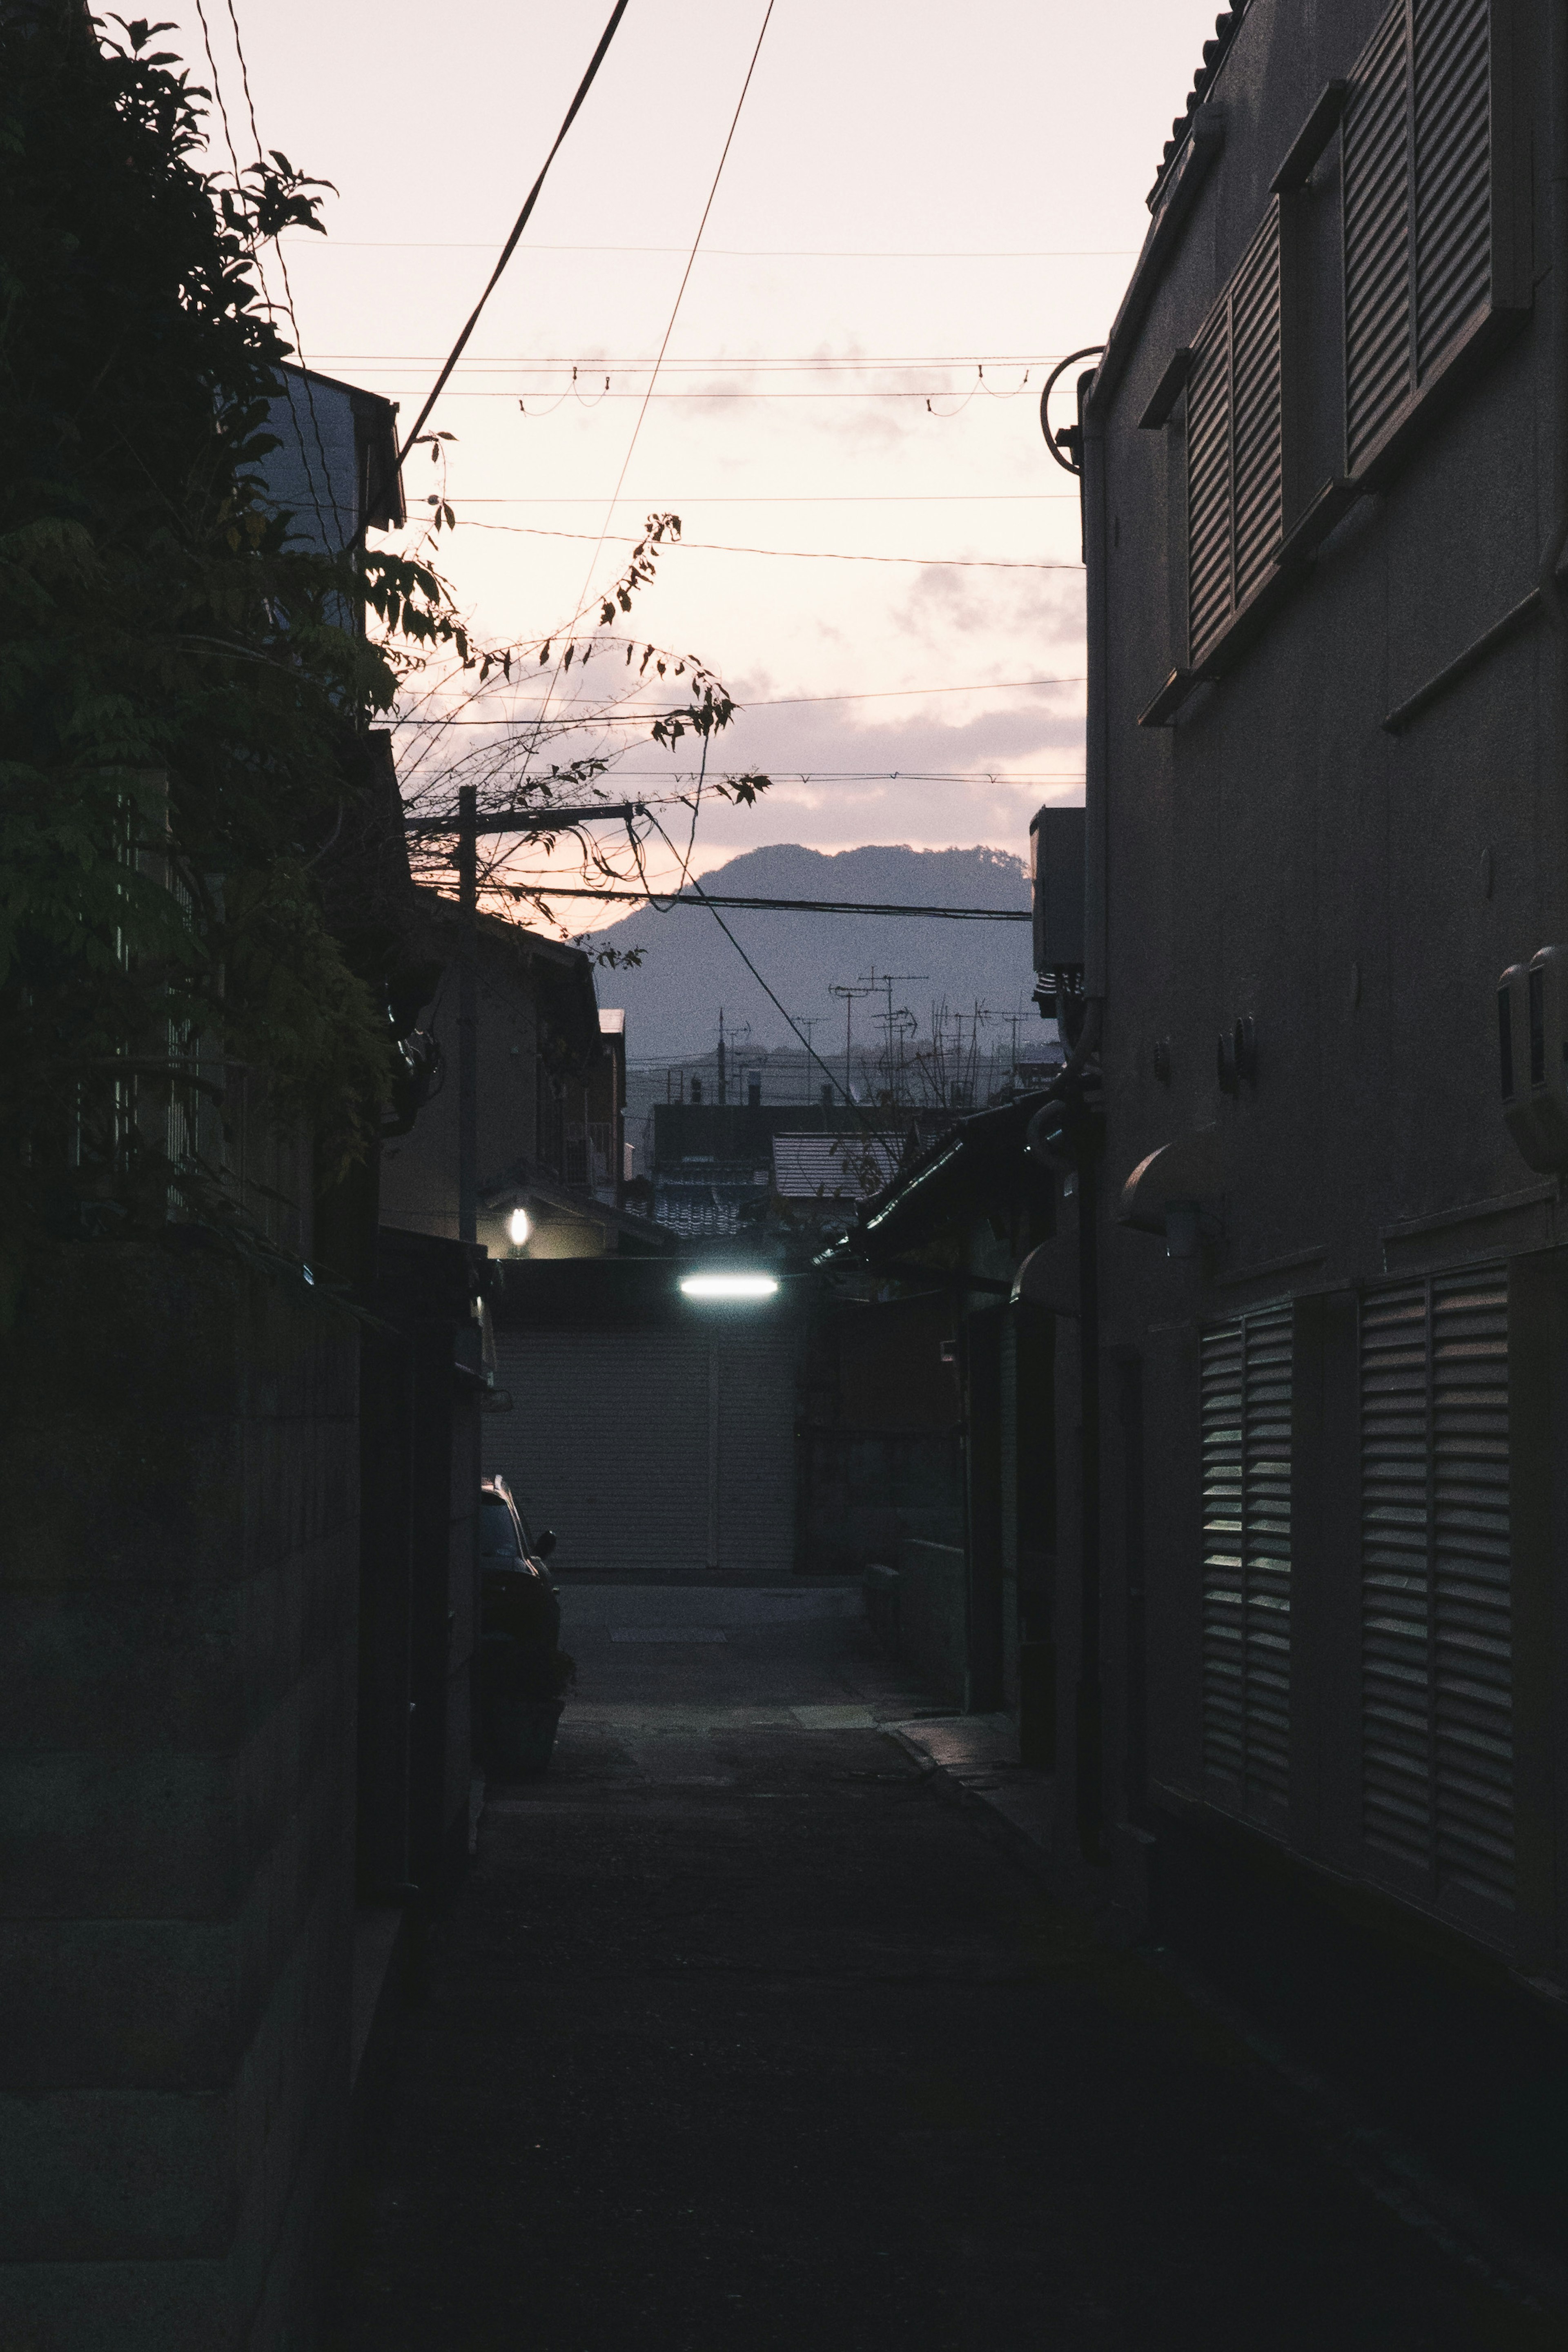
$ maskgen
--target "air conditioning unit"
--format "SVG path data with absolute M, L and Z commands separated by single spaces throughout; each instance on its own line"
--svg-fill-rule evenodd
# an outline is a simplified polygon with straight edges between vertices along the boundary
M 1553 946 L 1540 950 L 1528 962 L 1509 967 L 1498 983 L 1497 1003 L 1500 1088 L 1505 1120 L 1515 1145 L 1529 1166 L 1545 1174 L 1568 1171 L 1568 947 Z

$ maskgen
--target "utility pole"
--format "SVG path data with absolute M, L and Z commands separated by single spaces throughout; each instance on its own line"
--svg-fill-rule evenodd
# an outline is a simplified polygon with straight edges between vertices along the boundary
M 459 787 L 458 830 L 458 1211 L 459 1240 L 468 1244 L 477 1241 L 478 1138 L 477 1133 L 477 793 L 474 786 Z
M 795 1030 L 804 1033 L 805 1050 L 805 1063 L 803 1080 L 805 1091 L 804 1100 L 809 1104 L 811 1100 L 813 1082 L 813 1066 L 811 1056 L 811 1034 L 817 1023 L 817 1017 L 792 1016 Z
M 727 1101 L 724 1016 L 722 1005 L 719 1011 L 719 1029 L 717 1056 L 717 1100 L 721 1106 Z
M 478 899 L 477 848 L 479 835 L 526 835 L 556 830 L 566 823 L 605 818 L 626 821 L 646 813 L 641 803 L 596 804 L 582 807 L 510 811 L 479 820 L 476 787 L 460 786 L 455 822 L 451 815 L 404 819 L 406 835 L 456 835 L 458 888 L 458 1219 L 461 1242 L 477 1241 L 478 1143 L 477 1124 L 477 976 Z

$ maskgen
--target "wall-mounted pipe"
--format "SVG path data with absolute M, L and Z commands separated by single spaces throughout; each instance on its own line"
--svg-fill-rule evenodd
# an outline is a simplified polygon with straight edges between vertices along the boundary
M 1541 558 L 1537 586 L 1554 638 L 1549 738 L 1556 768 L 1558 821 L 1568 849 L 1568 607 L 1559 570 L 1568 543 L 1568 0 L 1552 0 L 1548 11 L 1547 100 L 1550 125 L 1548 208 L 1550 257 L 1550 365 L 1552 391 L 1552 528 Z M 1568 918 L 1568 871 L 1561 876 L 1559 905 Z

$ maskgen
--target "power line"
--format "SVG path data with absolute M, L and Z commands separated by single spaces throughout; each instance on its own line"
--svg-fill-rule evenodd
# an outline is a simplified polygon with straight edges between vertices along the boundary
M 1043 572 L 1083 572 L 1082 561 L 1036 562 L 1014 559 L 984 559 L 925 558 L 893 554 L 787 550 L 733 544 L 692 541 L 683 537 L 677 544 L 683 550 L 697 552 L 720 552 L 784 559 L 876 563 L 931 568 L 978 568 Z M 483 521 L 468 523 L 471 529 L 574 541 L 588 541 L 594 534 Z M 605 534 L 605 540 L 629 545 L 637 543 L 633 534 Z
M 768 0 L 762 25 L 670 312 L 664 334 L 599 534 L 578 599 L 579 611 L 565 624 L 569 631 L 585 609 L 595 566 L 628 470 L 661 364 L 673 331 L 702 235 L 711 210 L 773 14 L 774 0 Z M 558 657 L 546 693 L 546 706 L 563 669 Z
M 1001 403 L 1022 397 L 1029 388 L 1026 383 L 1008 393 L 997 393 L 990 386 L 911 386 L 894 389 L 824 390 L 754 389 L 649 392 L 603 390 L 586 398 L 569 388 L 563 393 L 549 389 L 522 395 L 513 386 L 501 390 L 469 389 L 458 383 L 447 392 L 448 400 L 516 401 L 526 415 L 525 399 L 554 403 L 549 410 L 530 415 L 530 421 L 540 421 L 543 414 L 553 414 L 570 399 L 577 408 L 590 414 L 603 404 L 638 400 L 663 403 L 768 401 L 897 402 L 946 400 L 984 389 L 990 400 Z M 402 380 L 393 374 L 395 384 Z
M 973 346 L 961 353 L 937 354 L 752 356 L 732 354 L 703 359 L 689 357 L 664 360 L 576 353 L 479 354 L 460 362 L 464 368 L 573 368 L 599 374 L 636 373 L 658 367 L 663 373 L 796 373 L 891 371 L 946 367 L 1030 367 L 1053 364 L 1062 353 L 1034 351 L 1012 353 Z M 328 352 L 321 356 L 333 364 L 365 367 L 423 366 L 438 363 L 441 354 L 392 352 L 375 353 Z
M 700 901 L 708 905 L 721 929 L 758 983 L 804 1046 L 809 1058 L 816 1062 L 831 1085 L 837 1084 L 832 1072 L 812 1045 L 774 991 L 767 982 L 710 899 L 701 884 L 693 876 L 689 885 Z M 847 1103 L 869 1135 L 876 1131 L 861 1108 L 847 1093 Z M 652 822 L 674 855 L 674 845 L 658 817 L 653 815 Z
M 479 298 L 447 358 L 434 385 L 398 454 L 399 467 L 417 440 L 527 225 L 549 170 L 585 99 L 630 1 L 616 0 L 612 14 L 549 152 Z M 367 511 L 373 510 L 388 486 L 380 484 L 376 499 L 367 500 Z
M 1015 505 L 1070 499 L 1077 505 L 1079 494 L 1076 489 L 1041 492 L 953 493 L 731 494 L 691 497 L 640 495 L 617 499 L 616 503 L 659 510 L 679 510 L 688 507 L 720 506 L 879 503 L 1005 503 Z M 457 493 L 457 499 L 463 505 L 520 504 L 548 507 L 589 505 L 596 508 L 604 502 L 600 495 L 574 496 L 510 494 L 500 496 Z
M 775 785 L 782 782 L 807 785 L 837 782 L 904 782 L 1034 787 L 1063 783 L 1083 783 L 1082 771 L 1016 773 L 999 772 L 850 771 L 784 771 L 769 764 L 770 782 Z M 654 778 L 668 782 L 680 781 L 680 772 L 660 769 L 638 769 L 616 763 L 613 772 L 615 778 Z M 671 795 L 684 803 L 686 794 Z M 663 796 L 652 795 L 649 800 L 659 800 Z
M 930 250 L 889 249 L 724 248 L 705 247 L 702 257 L 880 260 L 1038 260 L 1136 257 L 1135 248 Z M 489 250 L 489 240 L 351 240 L 333 237 L 329 246 L 312 242 L 308 250 Z M 535 253 L 682 255 L 689 249 L 684 246 L 534 243 L 529 250 Z
M 1033 919 L 1030 912 L 1004 909 L 732 896 L 704 893 L 701 897 L 677 896 L 657 907 L 660 913 L 678 908 L 715 908 L 748 910 L 800 911 L 837 916 L 906 917 L 949 920 L 1028 923 Z M 573 898 L 653 906 L 649 892 L 555 886 L 543 881 L 537 886 L 493 885 L 516 898 Z
M 609 530 L 609 519 L 616 509 L 616 500 L 626 488 L 626 474 L 632 460 L 632 451 L 637 445 L 637 436 L 642 431 L 642 421 L 648 412 L 648 402 L 654 395 L 654 389 L 663 358 L 670 345 L 670 336 L 675 333 L 675 320 L 679 317 L 679 310 L 699 246 L 703 240 L 703 230 L 708 227 L 708 214 L 712 211 L 712 201 L 720 191 L 720 183 L 741 121 L 741 108 L 745 105 L 745 95 L 752 85 L 752 74 L 757 68 L 757 58 L 762 56 L 762 46 L 773 16 L 773 0 L 769 0 L 757 37 L 757 47 L 752 48 L 752 60 L 745 70 L 745 80 L 741 81 L 741 97 L 736 98 L 736 110 L 729 120 L 729 126 L 708 194 L 708 203 L 703 204 L 703 215 L 696 226 L 696 234 L 691 241 L 691 252 L 687 258 L 687 268 L 682 269 L 682 280 L 675 290 L 675 301 L 670 302 L 670 316 L 654 363 L 654 374 L 648 377 L 648 387 L 642 396 L 642 407 L 637 408 L 637 420 L 632 425 L 632 436 L 626 446 L 626 457 L 621 457 L 621 473 L 616 476 L 616 486 L 605 511 L 605 522 L 599 525 L 599 539 L 588 561 L 588 571 L 583 576 L 583 584 L 578 592 L 578 608 L 565 624 L 571 631 L 593 604 L 590 589 L 593 584 L 593 568 L 599 559 L 599 548 L 605 545 L 605 535 Z M 545 688 L 545 709 L 549 706 L 562 671 L 562 661 L 570 656 L 557 656 L 554 668 L 550 671 L 550 684 Z
M 971 685 L 937 686 L 895 689 L 858 690 L 841 694 L 763 698 L 735 702 L 738 712 L 761 708 L 836 703 L 873 699 L 1057 687 L 1087 683 L 1085 677 L 1079 675 L 1014 681 L 987 681 Z M 437 715 L 428 719 L 401 719 L 393 722 L 401 725 L 426 724 L 446 727 L 486 727 L 524 725 L 540 715 L 530 710 L 516 716 L 494 718 L 447 718 Z M 667 710 L 664 706 L 610 710 L 587 715 L 589 723 L 636 721 L 669 715 L 683 716 L 683 707 L 677 705 Z M 569 706 L 562 723 L 571 714 Z

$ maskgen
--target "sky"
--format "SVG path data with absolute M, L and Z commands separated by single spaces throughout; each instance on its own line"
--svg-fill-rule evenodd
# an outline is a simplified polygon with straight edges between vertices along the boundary
M 521 772 L 514 719 L 540 708 L 573 722 L 630 693 L 632 710 L 607 726 L 569 724 L 536 758 L 617 751 L 624 797 L 649 797 L 684 853 L 690 814 L 657 796 L 691 790 L 691 739 L 665 752 L 633 713 L 668 707 L 609 645 L 562 672 L 563 625 L 618 573 L 647 514 L 678 511 L 684 526 L 621 633 L 705 664 L 742 708 L 710 751 L 715 772 L 763 771 L 775 781 L 753 809 L 704 800 L 689 864 L 699 873 L 761 844 L 994 845 L 1023 856 L 1037 806 L 1082 800 L 1082 593 L 1076 488 L 1043 445 L 1037 395 L 1054 360 L 1103 339 L 1147 226 L 1146 192 L 1214 22 L 1214 0 L 774 0 L 759 52 L 766 0 L 634 0 L 432 425 L 456 437 L 405 467 L 412 529 L 389 543 L 431 550 L 479 641 L 529 648 L 512 686 L 471 701 L 472 685 L 426 679 L 423 707 L 470 723 L 400 730 L 399 770 L 426 805 L 446 805 L 458 754 L 487 766 L 494 795 Z M 299 348 L 310 365 L 397 399 L 406 430 L 487 278 L 601 34 L 610 0 L 458 0 L 444 11 L 386 0 L 204 0 L 221 89 L 241 163 L 254 152 L 234 35 L 237 26 L 261 142 L 330 182 L 323 238 L 294 234 L 283 247 Z M 209 79 L 197 0 L 172 0 L 173 46 Z M 677 857 L 654 837 L 648 873 L 671 879 Z M 434 497 L 456 522 L 428 538 Z

